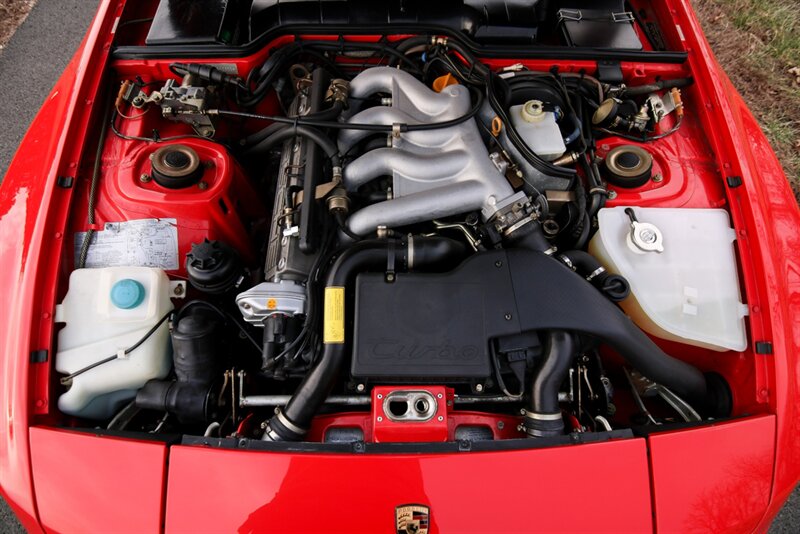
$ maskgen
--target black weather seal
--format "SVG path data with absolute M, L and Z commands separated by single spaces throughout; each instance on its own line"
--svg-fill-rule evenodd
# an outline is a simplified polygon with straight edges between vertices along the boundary
M 30 363 L 43 363 L 47 362 L 48 358 L 48 350 L 35 350 L 30 353 Z
M 671 423 L 664 423 L 657 425 L 650 424 L 644 425 L 632 426 L 630 430 L 635 437 L 641 437 L 645 438 L 651 435 L 656 435 L 660 433 L 694 429 L 694 428 L 707 427 L 734 421 L 753 414 L 743 414 L 742 416 L 736 417 L 722 417 L 711 420 L 707 420 L 687 422 L 682 421 Z
M 759 341 L 755 343 L 755 352 L 758 354 L 767 355 L 773 353 L 773 346 L 771 342 L 765 341 Z
M 472 441 L 464 440 L 448 442 L 410 443 L 367 443 L 360 441 L 345 443 L 289 442 L 272 442 L 254 439 L 240 438 L 216 438 L 184 435 L 181 445 L 198 446 L 220 449 L 233 449 L 272 452 L 362 454 L 401 454 L 434 453 L 445 454 L 475 452 L 530 450 L 558 446 L 575 445 L 633 438 L 635 434 L 629 429 L 621 429 L 609 432 L 577 433 L 549 438 Z
M 679 64 L 684 63 L 688 56 L 686 52 L 629 50 L 536 45 L 515 46 L 499 45 L 480 45 L 474 41 L 445 27 L 419 24 L 403 25 L 384 26 L 378 34 L 374 26 L 306 25 L 287 25 L 265 33 L 249 43 L 240 46 L 220 45 L 169 45 L 147 46 L 118 46 L 112 52 L 112 58 L 121 60 L 140 59 L 179 58 L 194 59 L 217 58 L 236 58 L 250 55 L 260 50 L 275 38 L 285 35 L 313 34 L 318 35 L 374 35 L 433 34 L 450 38 L 462 44 L 476 56 L 486 58 L 542 59 L 549 60 L 586 60 L 590 61 L 607 60 Z
M 727 183 L 730 188 L 736 188 L 742 185 L 742 178 L 739 176 L 729 176 L 725 179 Z
M 72 431 L 87 434 L 91 434 L 97 437 L 113 437 L 163 443 L 167 445 L 177 445 L 181 443 L 182 434 L 171 433 L 159 434 L 141 431 L 116 430 L 112 430 L 101 428 L 92 428 L 70 427 L 63 426 L 58 429 Z

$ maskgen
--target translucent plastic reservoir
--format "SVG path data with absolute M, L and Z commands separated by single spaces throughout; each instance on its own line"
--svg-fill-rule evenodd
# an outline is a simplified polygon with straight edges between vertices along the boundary
M 73 378 L 68 390 L 58 399 L 59 410 L 66 414 L 95 419 L 109 418 L 149 380 L 166 377 L 171 367 L 171 358 L 167 320 L 145 341 L 128 355 L 121 354 L 138 341 L 172 309 L 170 282 L 163 270 L 144 267 L 111 267 L 92 269 L 77 269 L 71 273 L 67 295 L 56 309 L 56 322 L 67 323 L 58 336 L 58 350 L 55 361 L 57 372 L 71 374 L 112 355 L 120 355 L 117 359 L 100 365 Z
M 631 239 L 632 221 L 624 206 L 599 210 L 598 216 L 599 229 L 590 243 L 589 251 L 610 271 L 624 276 L 630 283 L 631 295 L 620 304 L 638 326 L 654 336 L 720 351 L 728 350 L 743 351 L 748 347 L 744 319 L 748 308 L 742 304 L 734 246 L 735 234 L 726 211 L 717 209 L 631 208 L 638 222 L 654 226 L 661 235 L 663 251 L 644 251 Z M 649 229 L 645 237 L 654 237 Z
M 518 133 L 528 147 L 541 158 L 550 161 L 559 157 L 565 153 L 566 147 L 554 113 L 550 111 L 544 111 L 541 102 L 533 100 L 524 104 L 511 106 L 509 110 L 510 119 Z

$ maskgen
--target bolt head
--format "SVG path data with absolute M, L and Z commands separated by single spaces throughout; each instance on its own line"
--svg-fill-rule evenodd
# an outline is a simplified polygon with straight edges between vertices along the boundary
M 608 193 L 608 198 L 611 200 L 613 200 L 617 198 L 617 192 L 613 190 L 610 190 Z
M 437 420 L 441 422 L 442 421 L 444 420 L 444 417 L 442 416 L 438 416 Z
M 381 422 L 383 421 L 383 417 L 382 416 L 378 416 L 377 418 L 377 422 Z
M 504 319 L 507 321 L 508 321 L 512 320 L 513 316 L 511 315 L 513 314 L 507 313 L 504 315 Z
M 502 421 L 498 421 L 497 424 L 497 428 L 501 430 L 504 429 L 504 422 Z
M 475 389 L 477 392 L 481 392 L 484 390 L 484 386 L 481 384 L 476 384 Z
M 151 178 L 149 174 L 145 173 L 143 173 L 142 175 L 141 173 L 139 180 L 143 183 L 147 183 L 151 181 Z
M 365 391 L 365 385 L 363 384 L 358 384 L 356 388 L 357 391 L 361 392 Z

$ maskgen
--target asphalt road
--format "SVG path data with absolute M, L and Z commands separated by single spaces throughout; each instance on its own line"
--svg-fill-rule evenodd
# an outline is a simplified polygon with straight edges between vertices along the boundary
M 93 0 L 38 0 L 37 4 L 5 49 L 0 54 L 0 155 L 0 178 L 4 175 L 17 146 L 42 103 L 80 43 L 98 4 Z M 770 529 L 770 534 L 795 534 L 800 528 L 800 490 L 796 490 Z M 19 533 L 24 532 L 5 502 L 0 499 L 0 533 Z

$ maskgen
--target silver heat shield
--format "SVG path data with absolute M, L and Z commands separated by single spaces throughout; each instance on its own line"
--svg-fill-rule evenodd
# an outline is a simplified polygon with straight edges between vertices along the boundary
M 477 210 L 481 210 L 484 220 L 488 220 L 501 206 L 507 205 L 514 193 L 512 187 L 491 160 L 474 118 L 451 127 L 424 131 L 399 133 L 391 137 L 391 147 L 374 149 L 359 157 L 344 168 L 343 181 L 350 192 L 378 177 L 391 175 L 393 179 L 393 198 L 361 209 L 349 216 L 348 225 L 351 231 L 360 235 L 372 234 L 380 226 L 397 227 Z M 468 88 L 461 85 L 450 85 L 438 93 L 433 91 L 408 73 L 390 67 L 376 67 L 364 71 L 353 79 L 350 85 L 350 97 L 362 99 L 377 93 L 391 93 L 391 105 L 369 108 L 350 117 L 348 122 L 372 124 L 426 124 L 455 119 L 468 113 L 472 104 Z M 362 130 L 342 130 L 338 139 L 340 152 L 345 153 L 370 133 Z

